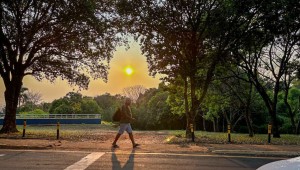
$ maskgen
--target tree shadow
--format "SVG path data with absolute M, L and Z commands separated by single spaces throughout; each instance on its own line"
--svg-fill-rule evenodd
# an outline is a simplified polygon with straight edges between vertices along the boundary
M 112 158 L 111 156 L 112 162 L 112 170 L 133 170 L 134 168 L 134 157 L 135 149 L 132 149 L 132 150 L 127 161 L 123 167 L 121 166 L 121 162 L 119 161 L 114 149 L 112 149 Z

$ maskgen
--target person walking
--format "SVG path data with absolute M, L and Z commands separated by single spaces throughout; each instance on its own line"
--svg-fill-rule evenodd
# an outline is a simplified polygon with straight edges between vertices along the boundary
M 131 105 L 131 99 L 126 97 L 125 102 L 121 109 L 121 114 L 119 130 L 112 145 L 114 148 L 118 148 L 117 142 L 120 137 L 124 132 L 125 130 L 129 135 L 129 137 L 132 143 L 133 147 L 134 148 L 140 145 L 136 143 L 135 144 L 134 136 L 133 138 L 132 128 L 130 123 L 135 120 L 132 116 L 130 105 Z

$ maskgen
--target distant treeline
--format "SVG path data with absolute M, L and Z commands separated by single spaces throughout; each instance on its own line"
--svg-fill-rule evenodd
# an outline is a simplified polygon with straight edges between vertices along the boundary
M 216 81 L 210 88 L 205 101 L 198 110 L 196 118 L 196 129 L 200 130 L 220 132 L 225 132 L 229 122 L 231 124 L 233 132 L 248 133 L 249 130 L 245 116 L 247 112 L 254 133 L 266 133 L 270 118 L 266 109 L 263 101 L 254 89 L 252 89 L 251 98 L 251 105 L 250 109 L 245 108 L 245 100 L 249 99 L 249 95 L 245 92 L 249 91 L 249 87 L 244 84 L 238 84 L 234 82 L 230 85 L 231 90 L 228 89 L 229 86 Z M 135 129 L 145 130 L 186 129 L 186 118 L 184 110 L 184 104 L 181 93 L 183 88 L 179 86 L 166 85 L 161 83 L 158 88 L 152 88 L 143 90 L 139 95 L 132 105 L 133 116 L 138 120 L 132 123 Z M 122 106 L 125 96 L 119 95 L 112 95 L 108 93 L 94 97 L 82 96 L 80 93 L 70 92 L 63 97 L 55 100 L 51 103 L 34 104 L 27 96 L 27 101 L 22 102 L 18 109 L 18 114 L 102 114 L 102 121 L 112 121 L 112 116 L 118 107 Z M 278 115 L 281 133 L 294 133 L 292 126 L 290 116 L 284 101 L 284 93 L 279 93 Z M 292 108 L 295 112 L 296 121 L 299 121 L 299 101 L 300 91 L 299 86 L 295 85 L 290 90 L 288 97 L 289 102 L 292 103 Z M 26 96 L 25 92 L 22 96 Z M 130 88 L 134 91 L 136 89 Z

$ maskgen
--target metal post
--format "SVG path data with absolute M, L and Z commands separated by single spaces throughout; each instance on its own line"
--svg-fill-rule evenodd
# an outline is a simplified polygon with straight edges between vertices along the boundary
M 193 124 L 190 124 L 191 131 L 192 135 L 192 142 L 196 142 L 195 141 L 194 129 Z
M 231 124 L 228 124 L 227 128 L 228 126 L 228 142 L 231 143 L 231 133 L 230 135 L 231 131 Z
M 59 138 L 59 132 L 60 126 L 60 122 L 58 120 L 57 125 L 57 141 Z
M 26 120 L 24 120 L 23 127 L 23 133 L 22 137 L 24 138 L 25 137 L 26 125 Z
M 268 144 L 272 143 L 271 142 L 271 135 L 272 125 L 270 124 L 268 124 Z

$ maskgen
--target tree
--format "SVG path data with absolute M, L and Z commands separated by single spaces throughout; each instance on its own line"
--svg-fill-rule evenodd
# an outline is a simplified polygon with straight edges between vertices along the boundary
M 183 95 L 185 112 L 187 120 L 186 134 L 190 137 L 191 131 L 189 125 L 194 123 L 197 111 L 207 92 L 208 86 L 212 79 L 214 70 L 221 58 L 226 56 L 224 52 L 227 47 L 230 43 L 228 42 L 232 31 L 227 31 L 227 38 L 221 38 L 220 33 L 225 33 L 213 28 L 216 26 L 222 26 L 212 23 L 219 20 L 213 18 L 217 17 L 216 13 L 220 12 L 219 8 L 225 9 L 222 5 L 222 1 L 213 0 L 205 1 L 201 0 L 193 1 L 172 1 L 136 0 L 134 1 L 121 1 L 119 4 L 119 11 L 129 22 L 128 27 L 129 31 L 136 35 L 136 39 L 140 40 L 142 53 L 146 55 L 151 75 L 158 73 L 167 75 L 165 80 L 172 83 L 176 79 L 181 78 L 184 82 L 184 86 L 185 90 Z M 200 95 L 196 95 L 196 89 L 201 91 Z
M 44 110 L 38 109 L 36 109 L 31 111 L 25 112 L 20 112 L 21 115 L 24 114 L 40 115 L 45 115 L 49 114 L 49 113 L 42 111 Z
M 299 111 L 299 102 L 300 90 L 297 88 L 293 86 L 289 88 L 288 93 L 286 89 L 283 90 L 285 91 L 280 92 L 278 96 L 278 104 L 277 108 L 278 112 L 278 115 L 285 118 L 288 117 L 289 119 L 289 121 L 285 121 L 282 123 L 286 124 L 283 126 L 288 128 L 285 129 L 281 128 L 282 129 L 287 133 L 292 133 L 296 134 L 297 130 L 296 122 L 297 114 Z
M 294 97 L 297 90 L 294 88 L 291 89 L 291 83 L 296 81 L 297 79 L 298 69 L 299 65 L 299 61 L 296 60 L 292 61 L 292 62 L 286 70 L 285 68 L 285 72 L 283 76 L 284 77 L 283 82 L 284 100 L 285 106 L 287 107 L 289 118 L 290 116 L 292 131 L 293 133 L 297 133 L 297 129 L 295 119 L 295 117 L 297 109 L 293 109 L 293 106 L 295 106 L 295 102 L 291 104 L 291 100 L 287 99 L 289 98 L 289 93 L 290 89 L 292 90 L 291 92 L 292 97 Z
M 102 114 L 103 112 L 103 111 L 99 106 L 96 101 L 92 98 L 84 97 L 82 101 L 81 102 L 81 114 Z
M 67 101 L 63 98 L 59 98 L 61 99 L 57 99 L 52 102 L 50 107 L 49 112 L 51 114 L 57 114 L 54 112 L 56 108 L 62 105 L 67 105 Z
M 248 75 L 253 84 L 256 88 L 258 92 L 262 97 L 268 110 L 270 116 L 273 129 L 273 137 L 280 137 L 279 127 L 277 119 L 277 110 L 278 94 L 283 88 L 281 85 L 288 68 L 292 67 L 293 63 L 298 60 L 300 36 L 299 37 L 300 25 L 300 18 L 299 13 L 300 5 L 299 1 L 282 1 L 270 1 L 256 3 L 255 1 L 251 1 L 256 5 L 247 13 L 244 18 L 249 21 L 248 24 L 243 26 L 238 34 L 243 35 L 240 43 L 236 44 L 237 48 L 233 52 L 237 59 L 237 63 Z M 268 93 L 270 89 L 272 89 L 272 93 Z
M 144 94 L 145 90 L 146 90 L 144 86 L 140 85 L 134 85 L 136 86 L 127 87 L 123 89 L 124 96 L 128 97 L 129 98 L 135 103 L 139 97 L 140 95 Z
M 112 96 L 111 94 L 107 93 L 105 94 L 94 97 L 94 99 L 97 103 L 103 112 L 101 118 L 102 116 L 102 120 L 108 121 L 112 121 L 112 117 L 115 112 L 119 106 L 120 107 L 121 107 L 124 101 L 124 97 L 120 95 L 118 95 Z
M 24 100 L 25 104 L 29 103 L 36 106 L 42 102 L 42 95 L 40 93 L 36 92 L 34 92 L 29 90 L 24 94 L 26 95 L 26 99 Z
M 137 101 L 135 105 L 133 105 L 133 110 L 134 116 L 139 120 L 135 122 L 134 121 L 135 127 L 136 126 L 141 129 L 151 130 L 166 129 L 183 129 L 185 125 L 181 122 L 185 120 L 184 119 L 182 115 L 175 114 L 170 110 L 171 106 L 167 103 L 167 99 L 169 98 L 169 93 L 166 89 L 166 85 L 162 83 L 160 83 L 158 89 L 154 88 L 146 89 L 145 93 L 141 95 L 140 96 Z
M 25 100 L 26 101 L 28 97 L 26 93 L 27 90 L 28 92 L 28 88 L 24 87 L 22 87 L 20 91 L 19 100 L 19 108 L 24 102 L 25 104 Z
M 227 124 L 231 124 L 232 131 L 236 129 L 234 128 L 239 124 L 241 120 L 245 120 L 248 130 L 250 138 L 254 136 L 254 131 L 252 117 L 252 112 L 255 112 L 254 108 L 258 100 L 255 90 L 249 82 L 245 82 L 238 79 L 235 76 L 227 74 L 225 69 L 222 69 L 217 72 L 222 71 L 222 76 L 213 81 L 209 88 L 208 95 L 205 100 L 202 107 L 207 109 L 207 113 L 205 114 L 205 118 L 209 118 L 215 125 L 217 130 L 218 118 L 222 116 L 226 120 Z M 231 66 L 223 66 L 228 69 Z M 215 119 L 217 119 L 217 123 L 214 123 Z M 223 128 L 224 130 L 224 123 Z
M 75 92 L 68 92 L 64 97 L 64 98 L 68 103 L 72 105 L 73 104 L 80 103 L 82 100 L 83 99 L 82 94 Z
M 52 113 L 55 114 L 73 114 L 73 108 L 71 106 L 64 103 L 60 105 L 54 109 Z
M 26 112 L 35 110 L 40 108 L 39 104 L 42 102 L 41 95 L 42 94 L 31 91 L 27 88 L 22 88 L 21 91 L 19 98 L 19 107 L 17 108 L 17 112 Z
M 254 136 L 254 132 L 252 117 L 252 113 L 256 111 L 254 109 L 257 104 L 257 101 L 260 101 L 260 97 L 255 90 L 252 82 L 248 78 L 246 73 L 241 69 L 235 65 L 231 63 L 226 64 L 218 67 L 218 69 L 216 72 L 216 80 L 213 84 L 212 88 L 212 92 L 217 92 L 220 97 L 227 97 L 230 103 L 229 107 L 238 108 L 240 113 L 242 113 L 240 118 L 244 119 L 246 122 L 250 138 Z M 236 106 L 240 106 L 239 108 Z M 231 122 L 226 121 L 229 123 Z
M 5 97 L 6 107 L 4 123 L 1 132 L 5 133 L 17 131 L 15 122 L 16 116 L 16 110 L 24 76 L 30 75 L 34 76 L 37 80 L 47 79 L 53 81 L 58 77 L 65 79 L 72 85 L 77 85 L 81 88 L 87 88 L 89 81 L 88 75 L 85 73 L 90 73 L 93 78 L 100 78 L 106 80 L 108 65 L 116 45 L 120 39 L 117 35 L 119 29 L 114 26 L 119 23 L 111 1 L 77 0 L 67 1 L 55 0 L 50 1 L 46 0 L 20 0 L 16 1 L 2 0 L 0 4 L 0 74 L 4 82 L 5 88 Z
M 83 111 L 81 110 L 82 98 L 83 100 L 82 94 L 81 94 L 77 92 L 69 92 L 69 94 L 68 92 L 64 98 L 65 99 L 67 104 L 71 107 L 72 107 L 72 112 L 70 113 L 75 114 L 79 114 Z

